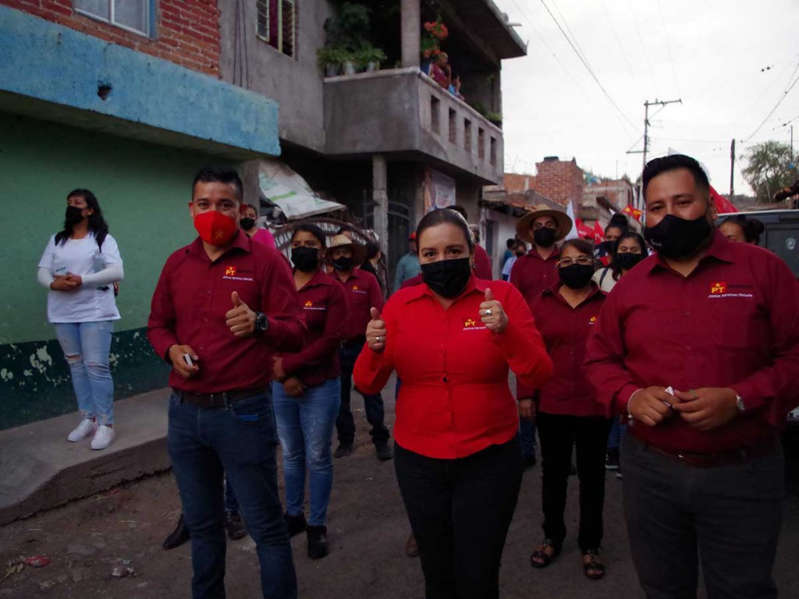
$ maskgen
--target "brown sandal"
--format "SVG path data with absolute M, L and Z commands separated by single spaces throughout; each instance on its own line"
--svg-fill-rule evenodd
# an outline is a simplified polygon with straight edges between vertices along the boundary
M 537 568 L 543 568 L 549 565 L 559 554 L 561 550 L 561 544 L 557 544 L 550 539 L 545 539 L 542 545 L 531 554 L 530 559 L 531 566 Z
M 597 549 L 593 549 L 587 550 L 583 553 L 583 567 L 585 576 L 590 579 L 597 580 L 601 579 L 605 574 L 605 567 L 601 560 Z

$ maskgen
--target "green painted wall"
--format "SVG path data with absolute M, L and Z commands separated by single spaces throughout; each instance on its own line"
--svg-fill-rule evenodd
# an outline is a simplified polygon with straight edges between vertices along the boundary
M 170 253 L 196 236 L 188 214 L 192 177 L 203 164 L 225 162 L 208 155 L 131 140 L 0 112 L 0 177 L 4 212 L 0 220 L 0 262 L 3 266 L 4 284 L 0 299 L 0 429 L 76 410 L 66 364 L 46 317 L 46 290 L 36 282 L 36 267 L 49 236 L 62 227 L 67 193 L 78 186 L 91 189 L 97 195 L 113 236 L 117 239 L 124 262 L 125 276 L 117 302 L 123 318 L 117 322 L 111 357 L 118 398 L 166 385 L 167 366 L 153 354 L 144 336 L 151 295 L 164 261 Z

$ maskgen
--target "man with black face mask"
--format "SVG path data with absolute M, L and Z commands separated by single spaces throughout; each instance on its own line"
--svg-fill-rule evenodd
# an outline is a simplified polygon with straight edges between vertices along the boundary
M 365 331 L 370 318 L 370 308 L 382 309 L 384 299 L 377 279 L 370 273 L 359 268 L 365 258 L 365 247 L 352 241 L 347 235 L 339 234 L 332 239 L 327 251 L 327 257 L 335 272 L 335 277 L 344 285 L 349 305 L 349 310 L 340 352 L 341 372 L 341 402 L 336 423 L 339 445 L 333 455 L 337 458 L 349 456 L 353 452 L 355 425 L 350 405 L 353 367 L 365 341 Z M 379 394 L 363 394 L 366 417 L 372 427 L 371 434 L 378 458 L 382 461 L 392 459 L 392 451 L 389 445 L 389 432 L 384 423 L 384 406 L 382 398 Z
M 795 382 L 799 372 L 799 287 L 787 266 L 775 255 L 750 245 L 732 243 L 713 228 L 714 209 L 710 201 L 708 178 L 696 160 L 682 154 L 649 161 L 642 176 L 647 210 L 645 236 L 657 252 L 629 271 L 609 294 L 587 347 L 586 369 L 602 403 L 628 415 L 631 425 L 622 447 L 625 511 L 633 558 L 643 588 L 649 598 L 696 596 L 699 548 L 709 597 L 765 598 L 778 596 L 771 574 L 780 526 L 784 485 L 784 470 L 778 435 L 788 411 L 799 403 Z
M 517 287 L 531 308 L 537 301 L 544 290 L 552 288 L 558 280 L 557 263 L 561 254 L 555 243 L 565 237 L 571 229 L 572 221 L 565 212 L 554 210 L 543 204 L 537 206 L 535 210 L 523 216 L 517 223 L 517 238 L 532 244 L 532 248 L 528 253 L 517 258 L 510 272 L 510 282 Z M 529 414 L 523 414 L 520 423 L 520 439 L 525 467 L 531 467 L 536 464 L 535 445 L 535 436 L 532 420 Z M 518 400 L 532 399 L 531 395 L 519 394 Z

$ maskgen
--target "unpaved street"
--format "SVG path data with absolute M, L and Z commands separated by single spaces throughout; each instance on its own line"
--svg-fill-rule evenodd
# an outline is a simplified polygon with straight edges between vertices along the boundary
M 0 598 L 153 599 L 189 597 L 190 550 L 188 545 L 169 552 L 162 551 L 160 543 L 173 526 L 180 509 L 173 478 L 169 473 L 130 484 L 0 529 L 0 559 L 5 573 L 5 563 L 21 556 L 47 555 L 53 562 L 39 569 L 27 567 L 0 583 Z M 314 563 L 306 557 L 304 535 L 293 540 L 301 599 L 341 599 L 354 597 L 396 599 L 423 597 L 422 577 L 418 560 L 407 558 L 402 550 L 409 530 L 394 477 L 392 462 L 379 464 L 370 445 L 361 445 L 352 457 L 335 461 L 335 479 L 330 514 L 331 555 Z M 631 564 L 621 513 L 621 482 L 612 475 L 607 478 L 605 557 L 609 572 L 604 581 L 592 582 L 583 577 L 576 542 L 576 481 L 572 481 L 567 522 L 570 534 L 561 557 L 546 570 L 534 570 L 527 564 L 532 545 L 540 541 L 540 466 L 527 472 L 503 559 L 502 596 L 511 598 L 556 597 L 563 599 L 586 597 L 594 599 L 641 596 Z M 799 597 L 799 498 L 793 493 L 786 505 L 786 518 L 777 561 L 776 576 L 782 597 Z M 252 542 L 248 538 L 228 544 L 227 590 L 231 599 L 260 597 L 257 562 Z M 123 578 L 111 577 L 114 567 L 133 568 L 133 574 Z M 358 427 L 361 443 L 365 442 L 364 421 L 360 412 Z M 393 405 L 387 405 L 388 418 L 393 420 Z M 362 405 L 359 396 L 354 407 Z

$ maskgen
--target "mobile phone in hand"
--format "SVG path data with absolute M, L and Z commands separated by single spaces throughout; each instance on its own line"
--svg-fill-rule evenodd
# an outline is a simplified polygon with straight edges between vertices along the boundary
M 184 353 L 182 356 L 184 362 L 189 368 L 194 367 L 194 363 L 191 357 L 188 353 Z

